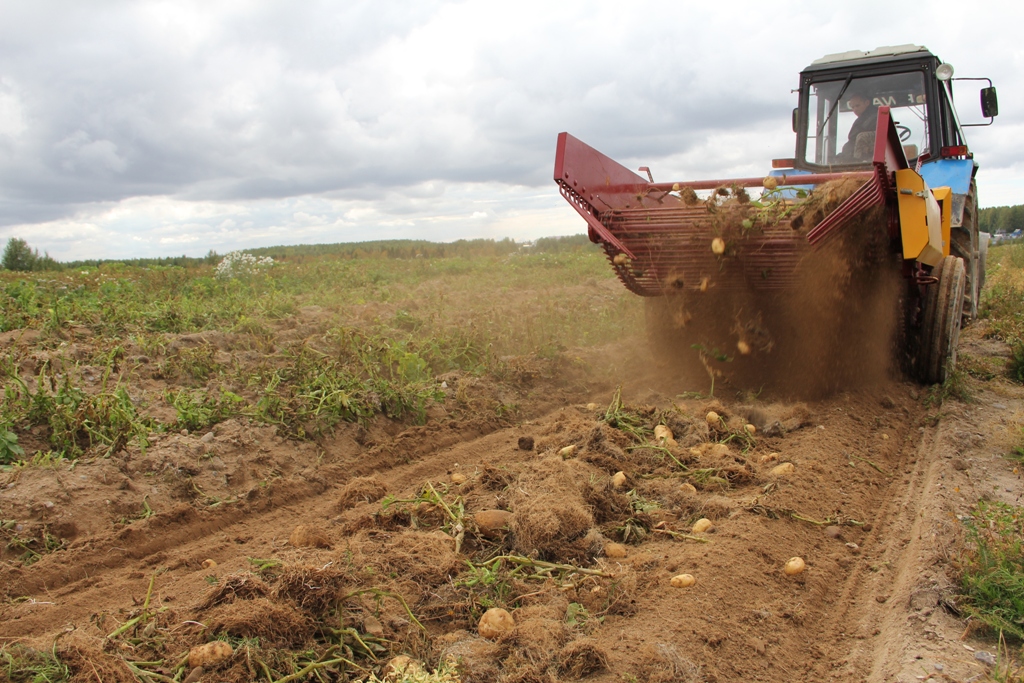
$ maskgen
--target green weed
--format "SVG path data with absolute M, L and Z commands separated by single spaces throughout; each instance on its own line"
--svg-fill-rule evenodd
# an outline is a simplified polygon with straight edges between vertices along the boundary
M 11 643 L 0 646 L 0 670 L 6 675 L 6 679 L 12 683 L 61 683 L 70 680 L 72 673 L 69 667 L 57 656 L 55 648 L 49 652 L 35 650 L 17 643 Z
M 968 614 L 993 630 L 1024 639 L 1024 568 L 1024 508 L 997 502 L 979 501 L 965 522 L 968 545 L 961 558 L 961 587 L 967 602 L 966 609 Z

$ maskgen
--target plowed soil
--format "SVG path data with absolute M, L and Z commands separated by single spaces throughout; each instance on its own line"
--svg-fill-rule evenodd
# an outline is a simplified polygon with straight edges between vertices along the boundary
M 681 385 L 644 357 L 629 361 L 644 342 L 634 339 L 590 354 L 585 371 L 546 364 L 531 380 L 498 385 L 455 373 L 445 378 L 448 396 L 421 427 L 387 421 L 345 425 L 321 441 L 288 441 L 271 427 L 234 419 L 203 433 L 161 434 L 144 453 L 134 446 L 117 455 L 53 467 L 26 467 L 0 475 L 0 518 L 17 522 L 17 535 L 47 540 L 57 548 L 28 565 L 7 547 L 0 563 L 0 640 L 59 653 L 79 680 L 136 680 L 127 662 L 172 679 L 189 648 L 219 637 L 234 643 L 233 656 L 198 681 L 278 679 L 285 658 L 334 642 L 368 672 L 400 653 L 429 663 L 454 658 L 463 681 L 820 681 L 965 680 L 987 671 L 970 650 L 994 646 L 962 639 L 952 581 L 959 515 L 981 494 L 1016 500 L 1021 486 L 1003 455 L 1024 414 L 1020 389 L 996 379 L 982 384 L 975 404 L 941 403 L 927 389 L 896 379 L 811 402 L 680 398 Z M 478 636 L 478 617 L 491 605 L 509 609 L 516 626 L 493 641 Z M 998 364 L 1004 349 L 972 330 L 962 343 L 977 357 Z M 634 434 L 662 423 L 672 429 L 676 443 L 661 448 Z M 510 512 L 505 528 L 481 529 L 474 515 L 487 509 Z M 494 410 L 498 394 L 520 407 L 514 423 Z M 323 680 L 361 676 L 357 667 L 323 668 Z M 789 577 L 782 566 L 795 555 L 807 563 L 804 572 Z M 696 578 L 691 588 L 672 587 L 671 577 L 686 573 Z M 699 517 L 713 521 L 710 531 L 690 532 Z M 709 410 L 723 417 L 709 427 Z

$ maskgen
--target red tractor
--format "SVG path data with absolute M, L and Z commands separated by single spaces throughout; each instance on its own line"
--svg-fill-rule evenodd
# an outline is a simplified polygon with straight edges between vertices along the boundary
M 647 298 L 648 332 L 655 347 L 675 355 L 694 354 L 713 377 L 727 367 L 744 367 L 757 383 L 818 371 L 854 357 L 851 373 L 884 351 L 925 383 L 942 382 L 954 367 L 961 323 L 976 316 L 988 239 L 978 234 L 977 166 L 962 134 L 967 125 L 989 125 L 997 112 L 996 92 L 990 81 L 979 92 L 984 123 L 962 124 L 953 108 L 953 84 L 954 80 L 952 69 L 923 47 L 911 45 L 829 55 L 812 63 L 800 74 L 799 105 L 792 113 L 796 142 L 794 158 L 775 160 L 767 177 L 655 183 L 649 169 L 645 179 L 568 134 L 558 136 L 554 178 L 563 196 L 588 223 L 590 239 L 602 247 L 618 277 L 630 291 Z

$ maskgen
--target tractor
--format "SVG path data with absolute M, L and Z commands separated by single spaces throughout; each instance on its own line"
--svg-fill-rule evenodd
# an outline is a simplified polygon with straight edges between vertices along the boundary
M 794 157 L 772 160 L 772 170 L 764 177 L 656 182 L 647 166 L 642 177 L 565 132 L 558 135 L 554 178 L 563 196 L 587 223 L 589 239 L 600 246 L 624 287 L 646 299 L 647 332 L 654 348 L 669 355 L 694 354 L 713 379 L 729 363 L 748 369 L 757 382 L 818 372 L 854 357 L 848 375 L 860 373 L 865 364 L 898 365 L 925 384 L 942 383 L 954 369 L 961 325 L 977 316 L 988 241 L 978 230 L 977 165 L 962 132 L 971 125 L 990 125 L 999 110 L 991 80 L 953 78 L 953 68 L 922 46 L 905 45 L 827 55 L 800 72 L 798 105 L 791 114 L 796 140 Z M 981 120 L 962 124 L 953 105 L 953 86 L 956 81 L 979 81 Z

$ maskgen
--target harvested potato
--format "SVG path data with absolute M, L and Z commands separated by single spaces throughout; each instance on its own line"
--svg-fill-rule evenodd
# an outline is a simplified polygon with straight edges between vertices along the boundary
M 597 410 L 600 406 L 596 403 L 591 402 L 586 405 L 586 409 L 589 411 L 593 411 Z
M 507 529 L 509 523 L 512 517 L 512 513 L 505 510 L 496 509 L 480 511 L 474 514 L 474 521 L 482 536 L 493 538 L 499 536 L 503 530 Z
M 796 469 L 792 462 L 784 462 L 774 467 L 770 470 L 770 474 L 774 476 L 784 476 L 790 474 Z
M 755 425 L 747 423 L 744 427 L 745 431 L 752 436 L 755 435 L 757 430 Z
M 775 452 L 773 452 L 763 455 L 759 459 L 761 463 L 766 463 L 773 462 L 777 461 L 779 457 L 779 453 Z
M 501 608 L 490 608 L 483 615 L 478 624 L 478 632 L 481 637 L 491 640 L 493 640 L 510 631 L 516 626 L 513 618 L 509 612 Z
M 231 645 L 223 641 L 214 641 L 198 646 L 194 647 L 189 651 L 188 662 L 191 668 L 202 667 L 207 671 L 225 662 L 231 658 L 234 653 Z
M 701 518 L 694 523 L 692 527 L 692 533 L 702 533 L 707 531 L 713 528 L 713 524 L 710 519 L 705 518 Z
M 689 574 L 681 574 L 672 577 L 670 580 L 670 586 L 677 588 L 685 588 L 693 586 L 695 583 L 695 577 Z
M 674 442 L 674 436 L 670 428 L 664 425 L 660 424 L 654 427 L 654 435 L 657 442 L 662 445 L 665 445 L 669 442 Z
M 459 473 L 451 473 L 450 478 L 451 482 L 455 484 L 462 484 L 466 482 L 468 478 L 465 474 Z
M 712 252 L 716 255 L 721 255 L 725 253 L 726 247 L 726 243 L 721 237 L 717 237 L 712 240 L 711 248 Z
M 699 285 L 699 292 L 706 292 L 709 286 L 710 279 L 707 277 L 703 277 Z
M 576 451 L 576 445 L 570 445 L 560 449 L 557 454 L 563 459 L 567 459 L 572 458 Z
M 625 558 L 628 553 L 626 546 L 622 544 L 613 542 L 605 543 L 604 550 L 605 556 L 609 558 Z
M 422 673 L 424 670 L 422 664 L 417 660 L 405 655 L 399 655 L 389 660 L 384 669 L 384 676 L 385 680 L 401 680 L 407 677 Z
M 207 559 L 202 562 L 202 568 L 205 570 L 216 568 L 217 564 L 213 559 Z
M 721 417 L 717 412 L 713 411 L 709 411 L 706 416 L 706 421 L 708 425 L 716 428 L 721 426 Z
M 768 176 L 763 179 L 763 187 L 770 192 L 776 190 L 778 186 L 778 181 L 776 177 Z
M 621 266 L 627 265 L 630 261 L 629 257 L 623 253 L 619 253 L 614 256 L 612 261 L 614 265 Z
M 330 548 L 330 542 L 324 531 L 312 525 L 299 525 L 295 527 L 288 540 L 288 544 L 294 547 L 305 547 L 326 548 Z
M 697 492 L 697 488 L 690 483 L 686 482 L 681 485 L 679 489 L 682 493 L 691 495 L 695 495 Z
M 793 576 L 800 574 L 805 570 L 805 561 L 800 557 L 793 557 L 786 562 L 784 566 L 784 572 L 786 575 Z
M 737 343 L 737 348 L 738 352 L 742 355 L 749 355 L 751 351 L 751 347 L 746 341 L 741 339 Z
M 627 477 L 623 471 L 618 471 L 612 476 L 611 481 L 613 487 L 617 489 L 621 488 L 625 485 L 627 481 Z

